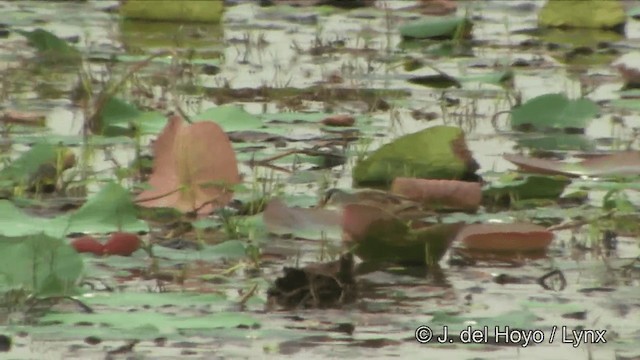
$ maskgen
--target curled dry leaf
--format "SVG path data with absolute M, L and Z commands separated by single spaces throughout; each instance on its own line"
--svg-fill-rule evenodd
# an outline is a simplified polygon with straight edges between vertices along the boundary
M 353 116 L 347 115 L 334 115 L 327 117 L 322 120 L 322 124 L 329 126 L 339 126 L 346 127 L 353 126 L 355 123 L 355 119 Z
M 188 125 L 178 116 L 173 116 L 154 144 L 154 167 L 149 182 L 152 188 L 138 195 L 137 200 L 142 207 L 172 207 L 183 212 L 197 211 L 198 214 L 206 214 L 217 208 L 224 206 L 232 199 L 232 192 L 229 187 L 240 182 L 236 157 L 228 137 L 215 122 L 203 121 Z
M 514 223 L 510 224 L 473 224 L 465 226 L 458 235 L 456 240 L 463 243 L 469 249 L 491 251 L 508 251 L 513 252 L 538 251 L 545 250 L 554 238 L 553 233 L 541 226 L 528 223 Z
M 640 152 L 636 151 L 625 151 L 617 153 L 590 158 L 577 163 L 565 163 L 551 160 L 535 158 L 512 154 L 506 154 L 502 157 L 515 164 L 523 171 L 544 174 L 562 175 L 574 177 L 583 176 L 591 176 L 595 177 L 602 176 L 631 175 L 636 175 L 640 174 Z
M 482 200 L 482 193 L 480 183 L 451 180 L 436 180 L 399 177 L 394 179 L 391 188 L 391 192 L 421 203 L 427 208 L 449 208 L 473 211 L 477 210 Z

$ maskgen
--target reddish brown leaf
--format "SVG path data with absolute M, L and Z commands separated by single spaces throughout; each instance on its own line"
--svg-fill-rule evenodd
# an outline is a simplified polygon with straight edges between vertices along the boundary
M 353 126 L 355 123 L 355 119 L 353 116 L 347 115 L 333 115 L 323 119 L 321 122 L 325 125 L 330 126 L 338 126 L 346 127 Z
M 6 123 L 10 123 L 31 126 L 45 126 L 46 117 L 44 114 L 27 112 L 20 112 L 12 110 L 8 110 L 2 114 L 1 118 L 2 122 Z
M 481 184 L 474 182 L 470 182 L 451 180 L 437 180 L 399 177 L 394 179 L 391 188 L 391 192 L 424 204 L 424 206 L 432 208 L 443 207 L 475 211 L 481 203 L 482 197 Z
M 640 174 L 640 152 L 636 151 L 625 151 L 617 153 L 590 158 L 577 163 L 565 163 L 552 160 L 533 158 L 512 154 L 505 154 L 503 158 L 515 164 L 523 171 L 544 174 L 562 175 L 575 177 L 580 176 L 594 176 L 633 175 Z
M 179 116 L 173 116 L 154 144 L 154 167 L 149 182 L 152 188 L 138 195 L 137 200 L 141 206 L 152 207 L 173 207 L 183 212 L 198 211 L 198 214 L 206 214 L 219 207 L 226 205 L 232 199 L 232 193 L 229 187 L 240 182 L 236 157 L 228 137 L 215 122 L 203 121 L 187 125 Z
M 104 245 L 97 241 L 94 237 L 90 236 L 83 236 L 72 241 L 71 245 L 77 252 L 82 253 L 92 253 L 98 256 L 102 255 L 104 252 Z
M 136 234 L 121 232 L 117 232 L 111 234 L 110 238 L 104 246 L 104 253 L 111 255 L 130 256 L 134 252 L 138 250 L 141 247 L 142 243 L 140 239 Z
M 462 242 L 468 249 L 491 251 L 538 251 L 546 249 L 554 237 L 553 233 L 538 225 L 527 223 L 514 223 L 510 224 L 473 224 L 465 226 L 457 236 L 457 240 Z
M 330 231 L 332 228 L 339 229 L 341 215 L 339 212 L 326 209 L 316 208 L 309 208 L 289 207 L 279 199 L 273 198 L 267 205 L 263 213 L 263 219 L 268 231 L 275 234 L 289 234 L 300 235 L 316 231 L 319 235 L 321 231 Z

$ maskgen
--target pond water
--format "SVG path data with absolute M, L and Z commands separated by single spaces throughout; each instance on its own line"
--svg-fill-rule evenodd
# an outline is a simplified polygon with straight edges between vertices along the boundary
M 109 80 L 123 76 L 128 68 L 155 51 L 172 50 L 175 56 L 165 56 L 133 74 L 118 96 L 140 108 L 167 112 L 177 105 L 190 117 L 221 104 L 241 104 L 247 112 L 277 119 L 290 112 L 349 113 L 363 121 L 361 140 L 348 144 L 346 164 L 317 171 L 305 159 L 293 173 L 248 166 L 248 160 L 276 155 L 288 150 L 329 143 L 342 135 L 329 134 L 315 122 L 275 123 L 267 126 L 288 141 L 234 141 L 245 184 L 258 184 L 271 177 L 264 186 L 277 188 L 290 204 L 312 205 L 326 187 L 351 188 L 353 164 L 361 148 L 372 150 L 397 137 L 436 125 L 454 125 L 464 129 L 469 149 L 480 166 L 478 173 L 490 180 L 517 168 L 501 156 L 525 148 L 522 139 L 544 139 L 547 135 L 512 132 L 504 115 L 492 124 L 494 114 L 510 109 L 518 99 L 527 100 L 548 93 L 564 93 L 570 98 L 587 97 L 601 105 L 601 114 L 590 123 L 573 148 L 551 148 L 574 162 L 576 154 L 622 150 L 624 143 L 637 150 L 640 111 L 611 107 L 611 101 L 619 99 L 623 81 L 611 62 L 624 53 L 640 50 L 640 21 L 629 18 L 625 35 L 605 34 L 606 41 L 585 31 L 567 37 L 533 33 L 542 1 L 459 1 L 457 13 L 473 19 L 473 42 L 449 43 L 456 55 L 447 46 L 403 41 L 397 27 L 421 15 L 403 9 L 415 4 L 409 1 L 378 1 L 378 6 L 350 10 L 310 7 L 260 7 L 255 2 L 239 1 L 227 7 L 221 25 L 130 22 L 109 11 L 118 1 L 56 2 L 0 1 L 0 22 L 12 31 L 0 40 L 1 110 L 44 114 L 45 126 L 4 125 L 0 143 L 4 162 L 17 158 L 40 138 L 59 139 L 69 146 L 87 173 L 75 175 L 81 190 L 39 198 L 24 209 L 51 216 L 60 214 L 59 208 L 46 205 L 77 201 L 97 192 L 136 160 L 136 141 L 122 137 L 96 137 L 102 144 L 89 146 L 83 133 L 91 107 L 73 97 L 81 74 L 91 77 L 94 94 Z M 94 309 L 98 318 L 87 317 L 72 303 L 63 300 L 36 325 L 25 325 L 20 312 L 5 311 L 0 316 L 0 333 L 11 336 L 14 345 L 6 358 L 129 358 L 134 359 L 294 357 L 317 358 L 359 357 L 379 358 L 414 357 L 553 359 L 640 359 L 640 264 L 633 260 L 640 256 L 639 232 L 619 233 L 615 251 L 606 257 L 592 241 L 602 238 L 598 228 L 586 226 L 557 231 L 547 255 L 540 259 L 514 259 L 458 264 L 449 253 L 436 271 L 395 268 L 370 271 L 357 277 L 359 291 L 356 303 L 333 309 L 265 310 L 268 289 L 284 268 L 335 259 L 340 239 L 300 240 L 250 234 L 227 246 L 257 244 L 263 255 L 257 264 L 245 256 L 216 255 L 220 249 L 207 244 L 204 250 L 158 250 L 158 264 L 141 251 L 128 258 L 85 258 L 86 292 L 80 299 Z M 417 327 L 429 325 L 438 336 L 446 325 L 450 334 L 458 334 L 468 326 L 507 329 L 539 329 L 540 344 L 461 344 L 460 339 L 448 344 L 421 344 L 414 338 Z M 85 55 L 83 63 L 49 67 L 34 60 L 34 51 L 14 29 L 30 30 L 42 28 L 72 42 Z M 523 218 L 547 224 L 573 220 L 583 215 L 598 214 L 607 191 L 590 188 L 588 200 L 578 207 L 543 206 L 508 210 L 496 215 L 481 212 L 485 220 Z M 436 74 L 435 68 L 457 78 L 511 69 L 514 83 L 506 87 L 482 81 L 465 83 L 461 88 L 438 89 L 408 82 L 409 77 Z M 576 328 L 604 335 L 606 343 L 573 345 L 570 334 Z M 546 290 L 537 281 L 553 269 L 560 269 L 567 283 L 562 289 Z M 566 58 L 576 48 L 613 49 L 609 52 Z M 169 281 L 141 275 L 153 265 L 169 275 Z M 148 240 L 174 236 L 161 226 L 153 225 Z M 565 194 L 594 184 L 595 179 L 575 179 Z M 409 58 L 429 64 L 411 73 L 403 67 Z M 149 155 L 154 134 L 141 137 L 142 154 Z M 222 233 L 197 232 L 212 243 L 225 238 Z M 636 191 L 626 191 L 627 198 L 637 211 L 640 201 Z M 140 339 L 130 350 L 107 354 L 133 339 Z M 131 188 L 137 181 L 125 176 L 120 183 Z M 291 157 L 274 164 L 290 169 Z M 427 121 L 415 114 L 432 114 L 435 119 Z M 193 232 L 175 237 L 193 238 Z

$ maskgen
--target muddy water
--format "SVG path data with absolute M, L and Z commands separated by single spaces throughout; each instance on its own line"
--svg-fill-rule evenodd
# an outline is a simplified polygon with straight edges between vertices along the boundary
M 617 356 L 640 357 L 638 320 L 640 313 L 640 281 L 637 272 L 624 278 L 620 269 L 624 261 L 640 255 L 637 239 L 620 237 L 617 255 L 607 263 L 596 254 L 576 250 L 569 245 L 572 235 L 583 240 L 587 233 L 558 232 L 549 258 L 527 262 L 522 268 L 480 263 L 475 266 L 454 266 L 443 260 L 442 273 L 414 276 L 379 271 L 361 277 L 361 299 L 349 309 L 263 312 L 266 284 L 280 275 L 281 267 L 317 261 L 321 249 L 315 242 L 274 239 L 269 246 L 288 250 L 285 260 L 264 262 L 256 301 L 242 310 L 260 320 L 260 329 L 221 330 L 170 339 L 164 347 L 147 339 L 136 345 L 132 358 L 167 359 L 180 357 L 205 358 L 303 357 L 312 359 L 346 357 L 389 358 L 394 357 L 559 359 L 613 359 Z M 525 49 L 517 45 L 534 37 L 513 32 L 536 27 L 535 14 L 542 2 L 518 1 L 460 2 L 459 14 L 467 13 L 475 17 L 473 57 L 454 58 L 425 55 L 420 49 L 402 51 L 397 26 L 402 20 L 416 16 L 392 10 L 411 5 L 408 1 L 384 2 L 387 10 L 359 10 L 318 15 L 316 10 L 274 11 L 246 3 L 228 8 L 220 27 L 153 28 L 154 42 L 141 42 L 139 30 L 128 28 L 115 16 L 101 11 L 117 2 L 92 0 L 86 3 L 0 2 L 1 21 L 27 30 L 39 25 L 63 37 L 78 37 L 77 46 L 91 55 L 136 54 L 174 46 L 199 30 L 205 39 L 195 49 L 207 54 L 221 54 L 220 73 L 183 79 L 202 90 L 227 86 L 232 89 L 269 87 L 280 88 L 307 88 L 339 75 L 342 84 L 325 84 L 326 88 L 339 87 L 406 90 L 411 96 L 391 102 L 391 110 L 371 113 L 384 127 L 371 145 L 373 149 L 390 138 L 438 124 L 454 124 L 466 129 L 468 144 L 483 172 L 513 170 L 513 166 L 500 156 L 513 151 L 518 142 L 507 132 L 497 132 L 490 120 L 494 113 L 511 108 L 503 88 L 479 84 L 444 92 L 407 83 L 407 76 L 432 73 L 427 67 L 409 75 L 399 64 L 405 55 L 426 59 L 439 69 L 455 76 L 487 72 L 518 59 L 541 65 L 515 69 L 514 88 L 524 100 L 550 92 L 562 92 L 573 98 L 581 95 L 580 81 L 598 76 L 610 79 L 589 95 L 596 101 L 616 99 L 621 83 L 614 69 L 606 64 L 584 68 L 564 64 L 543 48 Z M 36 75 L 28 70 L 29 51 L 19 35 L 1 40 L 0 55 L 3 71 L 4 107 L 46 112 L 49 133 L 62 136 L 77 136 L 83 127 L 83 111 L 70 102 L 66 93 L 75 81 L 74 71 Z M 491 317 L 525 309 L 536 315 L 529 328 L 541 330 L 545 341 L 532 347 L 446 344 L 420 344 L 413 338 L 416 327 L 430 324 L 436 334 L 442 334 L 442 326 L 430 322 L 437 311 L 445 311 L 467 317 Z M 17 337 L 10 358 L 104 358 L 105 351 L 122 345 L 123 341 L 105 341 L 93 347 L 82 342 L 83 337 L 35 333 L 31 336 Z M 214 105 L 210 98 L 178 92 L 166 95 L 163 86 L 150 85 L 152 96 L 147 105 L 158 105 L 174 95 L 190 115 Z M 606 330 L 607 344 L 584 344 L 574 347 L 557 336 L 553 344 L 548 341 L 553 328 Z M 628 135 L 616 132 L 609 119 L 617 112 L 606 112 L 586 129 L 586 135 L 596 138 Z M 553 268 L 562 269 L 568 285 L 563 291 L 546 291 L 535 280 Z M 621 52 L 639 48 L 640 21 L 629 21 L 626 38 L 616 43 Z M 252 113 L 287 111 L 281 99 L 247 102 L 244 107 Z M 232 294 L 257 279 L 248 274 L 236 273 L 231 284 L 206 289 Z M 114 165 L 103 149 L 94 149 L 91 166 L 107 178 Z M 131 144 L 110 145 L 107 152 L 121 164 L 128 164 L 134 157 Z M 351 160 L 348 165 L 330 171 L 330 176 L 339 187 L 350 187 Z M 367 104 L 357 100 L 331 102 L 332 111 L 367 111 Z M 412 119 L 411 110 L 438 113 L 440 118 L 430 122 Z M 322 110 L 329 105 L 319 101 L 303 101 L 303 110 Z M 640 114 L 624 114 L 628 128 L 640 127 Z M 44 85 L 62 87 L 63 97 L 37 91 Z M 95 62 L 87 65 L 96 76 L 107 73 L 103 64 Z M 331 330 L 335 325 L 347 323 L 355 328 L 352 334 Z M 442 108 L 442 96 L 460 99 L 459 105 Z M 141 280 L 124 284 L 125 289 L 139 289 L 150 284 Z M 518 279 L 520 283 L 498 284 L 505 274 Z M 604 193 L 592 192 L 591 203 L 600 204 Z M 295 128 L 295 134 L 317 133 L 317 129 Z M 314 192 L 316 184 L 288 190 Z M 273 154 L 280 150 L 269 146 L 261 152 Z M 320 45 L 327 47 L 318 53 L 309 50 Z M 483 68 L 469 66 L 477 62 L 488 64 Z M 192 311 L 178 308 L 179 315 Z M 245 166 L 248 182 L 252 172 Z M 158 75 L 142 73 L 141 78 Z M 511 326 L 508 318 L 502 325 Z

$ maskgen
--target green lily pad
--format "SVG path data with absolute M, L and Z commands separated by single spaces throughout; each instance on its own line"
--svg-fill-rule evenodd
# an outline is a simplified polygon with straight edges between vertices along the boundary
M 153 111 L 146 112 L 140 110 L 135 106 L 117 98 L 110 98 L 106 103 L 102 110 L 101 117 L 102 133 L 107 136 L 112 136 L 131 135 L 134 128 L 140 135 L 155 134 L 160 133 L 167 123 L 167 118 L 159 112 Z
M 585 0 L 549 0 L 539 12 L 538 21 L 538 25 L 546 27 L 565 27 L 588 28 L 614 28 L 626 23 L 626 18 L 624 8 L 621 2 L 617 1 Z
M 129 232 L 148 231 L 148 224 L 136 218 L 136 209 L 130 198 L 129 193 L 119 185 L 114 183 L 109 183 L 98 193 L 91 198 L 81 208 L 70 214 L 62 215 L 52 219 L 35 217 L 24 213 L 7 200 L 0 200 L 0 234 L 6 236 L 22 236 L 36 234 L 41 232 L 54 237 L 60 237 L 73 232 L 91 232 L 100 233 L 116 231 L 125 231 Z
M 41 59 L 46 62 L 78 62 L 80 59 L 80 52 L 66 41 L 58 37 L 49 31 L 38 28 L 32 31 L 16 30 L 16 32 L 26 37 L 28 41 L 29 45 L 33 46 L 37 51 Z
M 570 134 L 561 133 L 557 134 L 548 134 L 535 136 L 519 137 L 516 141 L 520 147 L 521 147 L 533 150 L 542 150 L 547 151 L 560 150 L 567 151 L 571 150 L 588 151 L 592 151 L 596 150 L 596 144 L 591 138 L 582 134 Z
M 587 99 L 582 99 L 570 100 L 563 94 L 545 94 L 529 100 L 519 107 L 515 108 L 511 111 L 511 125 L 513 129 L 520 130 L 526 130 L 530 129 L 538 131 L 553 129 L 557 130 L 570 128 L 575 129 L 581 129 L 585 128 L 590 120 L 598 114 L 599 108 L 595 103 Z
M 463 17 L 429 17 L 402 25 L 399 29 L 401 36 L 406 39 L 453 39 L 458 36 L 462 37 L 466 34 L 470 33 L 473 24 L 467 19 Z
M 0 290 L 23 289 L 37 296 L 63 296 L 76 295 L 78 291 L 76 283 L 80 276 L 83 268 L 83 263 L 81 258 L 74 249 L 61 239 L 47 236 L 41 233 L 27 236 L 13 237 L 0 236 Z
M 636 111 L 640 111 L 640 99 L 617 99 L 612 101 L 611 101 L 610 105 L 613 107 L 618 108 L 631 110 Z
M 460 128 L 447 126 L 436 126 L 403 136 L 383 146 L 355 166 L 353 173 L 354 184 L 360 186 L 389 186 L 395 177 L 411 177 L 431 179 L 463 179 L 477 170 L 477 165 L 467 149 L 463 132 Z
M 211 108 L 193 117 L 193 121 L 212 121 L 220 125 L 225 132 L 230 132 L 248 130 L 254 130 L 263 127 L 263 122 L 258 116 L 251 114 L 244 110 L 241 106 L 233 105 L 225 105 Z
M 463 76 L 458 78 L 442 73 L 434 75 L 421 76 L 408 79 L 410 83 L 432 87 L 436 88 L 461 87 L 463 83 L 484 83 L 494 85 L 502 85 L 512 80 L 514 75 L 512 71 L 501 71 L 492 73 Z
M 558 199 L 564 190 L 571 182 L 569 178 L 564 176 L 524 175 L 516 173 L 509 173 L 504 175 L 497 181 L 492 183 L 483 190 L 483 195 L 486 200 L 495 201 L 514 199 L 520 200 L 537 199 Z
M 160 21 L 198 22 L 211 23 L 215 23 L 220 22 L 224 8 L 224 3 L 217 0 L 183 0 L 179 1 L 167 0 L 155 0 L 151 2 L 143 0 L 129 0 L 120 7 L 120 13 L 126 18 L 130 19 Z

